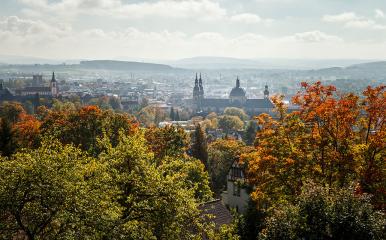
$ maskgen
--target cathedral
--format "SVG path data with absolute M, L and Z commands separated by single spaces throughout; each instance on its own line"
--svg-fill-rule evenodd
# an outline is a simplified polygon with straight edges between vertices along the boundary
M 240 80 L 237 76 L 236 85 L 231 91 L 228 99 L 205 98 L 204 93 L 203 82 L 201 76 L 201 73 L 199 79 L 196 73 L 195 84 L 193 90 L 192 106 L 195 112 L 200 113 L 207 113 L 212 112 L 221 113 L 228 107 L 235 107 L 244 109 L 245 112 L 250 115 L 257 115 L 263 113 L 271 113 L 274 108 L 273 104 L 269 98 L 269 94 L 268 85 L 265 86 L 264 95 L 264 99 L 248 99 L 246 96 L 246 92 L 240 85 Z
M 58 95 L 58 89 L 57 82 L 55 77 L 55 73 L 53 71 L 51 80 L 49 86 L 30 86 L 20 89 L 15 90 L 16 95 L 19 96 L 33 96 L 37 94 L 41 96 L 42 97 L 57 97 Z M 33 78 L 33 83 L 39 83 L 43 82 L 42 77 L 42 75 L 34 75 Z
M 52 76 L 50 81 L 49 86 L 42 85 L 44 81 L 43 80 L 42 75 L 34 75 L 32 81 L 32 86 L 28 86 L 20 89 L 11 90 L 5 87 L 2 80 L 0 80 L 0 101 L 19 101 L 21 102 L 33 99 L 40 98 L 55 98 L 59 96 L 59 91 L 57 82 L 55 77 L 55 73 L 53 71 Z

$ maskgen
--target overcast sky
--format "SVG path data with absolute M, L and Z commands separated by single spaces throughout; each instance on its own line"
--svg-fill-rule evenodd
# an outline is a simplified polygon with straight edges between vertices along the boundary
M 384 59 L 386 55 L 386 0 L 140 0 L 0 0 L 0 55 L 15 55 L 62 59 L 92 58 L 101 59 L 133 58 L 173 59 L 197 56 L 222 56 L 242 58 L 339 58 Z

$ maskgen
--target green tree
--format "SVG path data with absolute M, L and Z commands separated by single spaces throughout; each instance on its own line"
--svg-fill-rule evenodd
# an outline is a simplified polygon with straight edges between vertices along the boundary
M 193 166 L 184 165 L 184 162 L 176 159 L 165 159 L 161 164 L 155 159 L 153 154 L 146 145 L 146 140 L 141 132 L 137 132 L 136 134 L 128 137 L 121 135 L 121 139 L 116 147 L 107 146 L 105 151 L 100 156 L 100 160 L 109 164 L 110 173 L 114 180 L 114 185 L 116 185 L 120 191 L 116 199 L 123 210 L 119 223 L 112 231 L 112 236 L 125 236 L 125 239 L 194 239 L 203 230 L 201 218 L 199 216 L 198 204 L 200 200 L 195 198 L 198 194 L 196 185 L 186 173 L 195 171 L 188 170 Z M 185 168 L 185 170 L 179 171 L 174 170 Z
M 11 125 L 6 119 L 0 118 L 0 154 L 4 156 L 9 156 L 15 151 L 16 147 L 14 141 L 14 133 L 13 133 Z
M 33 150 L 27 150 L 16 154 L 9 158 L 0 158 L 0 236 L 4 239 L 18 238 L 31 240 L 36 239 L 75 239 L 100 238 L 109 234 L 108 228 L 119 212 L 119 208 L 115 206 L 111 198 L 115 193 L 115 188 L 107 185 L 111 180 L 106 173 L 106 165 L 98 163 L 95 159 L 87 157 L 80 150 L 69 145 L 64 146 L 56 141 L 45 141 L 39 149 Z
M 247 148 L 243 142 L 235 140 L 223 139 L 219 139 L 209 144 L 208 149 L 208 158 L 209 172 L 211 177 L 213 190 L 217 196 L 226 188 L 227 179 L 227 175 L 234 161 L 239 160 L 241 154 L 246 153 L 253 150 L 253 148 Z
M 109 105 L 113 108 L 111 109 L 117 110 L 121 110 L 122 108 L 121 102 L 119 98 L 117 97 L 109 97 Z
M 205 165 L 205 169 L 208 170 L 208 151 L 206 135 L 199 123 L 197 124 L 194 132 L 193 133 L 192 138 L 191 153 L 194 158 L 198 159 Z
M 229 132 L 240 130 L 243 128 L 244 124 L 240 119 L 238 116 L 234 116 L 224 115 L 219 117 L 218 124 L 219 128 L 223 129 L 226 133 L 231 133 Z
M 151 127 L 146 129 L 145 136 L 149 147 L 158 159 L 161 159 L 168 156 L 171 157 L 179 156 L 183 156 L 187 149 L 189 140 L 188 136 L 184 130 L 179 127 L 170 126 L 166 126 L 162 128 Z
M 224 111 L 224 115 L 232 116 L 236 116 L 240 118 L 242 121 L 246 121 L 250 118 L 249 117 L 245 112 L 243 109 L 234 107 L 226 107 Z
M 243 140 L 247 145 L 252 146 L 254 143 L 256 136 L 256 135 L 258 128 L 257 123 L 254 121 L 250 121 L 245 131 L 243 136 Z
M 111 110 L 102 110 L 95 106 L 86 106 L 76 111 L 71 111 L 41 110 L 39 116 L 42 121 L 41 131 L 43 135 L 53 136 L 60 140 L 63 143 L 71 143 L 80 148 L 89 152 L 95 156 L 99 155 L 100 149 L 98 149 L 97 139 L 102 137 L 105 132 L 108 135 L 113 145 L 116 145 L 118 141 L 119 131 L 123 129 L 128 135 L 138 127 L 133 118 L 126 114 L 116 113 Z
M 374 210 L 370 202 L 369 196 L 363 195 L 355 195 L 353 188 L 343 189 L 334 189 L 324 188 L 319 185 L 313 184 L 306 184 L 303 188 L 301 193 L 293 204 L 285 204 L 281 203 L 274 207 L 272 211 L 272 215 L 267 219 L 265 228 L 260 234 L 259 239 L 335 239 L 339 240 L 348 239 L 385 239 L 385 233 L 386 219 L 385 214 Z
M 0 117 L 11 125 L 15 123 L 19 120 L 20 114 L 25 113 L 25 111 L 23 107 L 20 103 L 14 102 L 2 102 L 0 106 Z
M 172 107 L 170 111 L 170 113 L 169 118 L 172 120 L 170 121 L 175 121 L 175 113 L 173 107 Z
M 5 156 L 9 156 L 15 152 L 16 148 L 15 138 L 15 134 L 13 130 L 13 125 L 20 121 L 21 115 L 25 115 L 25 111 L 20 103 L 12 102 L 2 102 L 0 106 L 0 153 Z

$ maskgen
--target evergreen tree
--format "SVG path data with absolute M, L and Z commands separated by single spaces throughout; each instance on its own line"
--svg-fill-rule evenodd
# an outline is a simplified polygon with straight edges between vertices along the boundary
M 175 121 L 175 115 L 173 107 L 171 107 L 170 113 L 170 117 L 171 121 Z
M 15 148 L 14 144 L 13 143 L 13 136 L 11 124 L 5 119 L 0 118 L 0 155 L 9 156 L 14 152 Z
M 250 121 L 247 127 L 243 136 L 243 140 L 246 144 L 250 146 L 254 144 L 255 136 L 256 138 L 257 127 L 256 123 L 254 121 Z
M 208 153 L 206 135 L 202 128 L 201 128 L 200 124 L 197 124 L 192 139 L 192 156 L 200 160 L 205 166 L 206 170 L 208 170 Z
M 177 110 L 175 114 L 175 121 L 180 121 L 180 118 L 178 110 Z

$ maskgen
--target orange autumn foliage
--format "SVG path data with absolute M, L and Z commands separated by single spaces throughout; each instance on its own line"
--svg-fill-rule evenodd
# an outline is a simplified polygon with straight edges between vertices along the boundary
M 21 113 L 19 117 L 19 121 L 12 126 L 13 130 L 16 134 L 16 142 L 19 147 L 28 148 L 32 148 L 37 146 L 39 138 L 41 122 L 33 116 L 25 113 Z
M 362 98 L 353 94 L 343 94 L 338 92 L 334 86 L 323 86 L 319 81 L 313 84 L 302 83 L 302 90 L 293 98 L 293 102 L 299 106 L 299 111 L 288 113 L 281 97 L 275 97 L 271 100 L 276 105 L 277 117 L 272 117 L 266 114 L 262 114 L 256 118 L 262 128 L 256 137 L 256 153 L 251 157 L 247 157 L 249 166 L 248 177 L 250 182 L 256 189 L 252 195 L 258 203 L 265 203 L 275 200 L 290 199 L 299 193 L 304 181 L 311 179 L 315 182 L 329 186 L 343 187 L 353 182 L 358 182 L 363 191 L 374 195 L 374 202 L 383 207 L 381 203 L 385 201 L 386 168 L 385 163 L 385 133 L 386 99 L 385 86 L 369 87 L 364 91 Z

